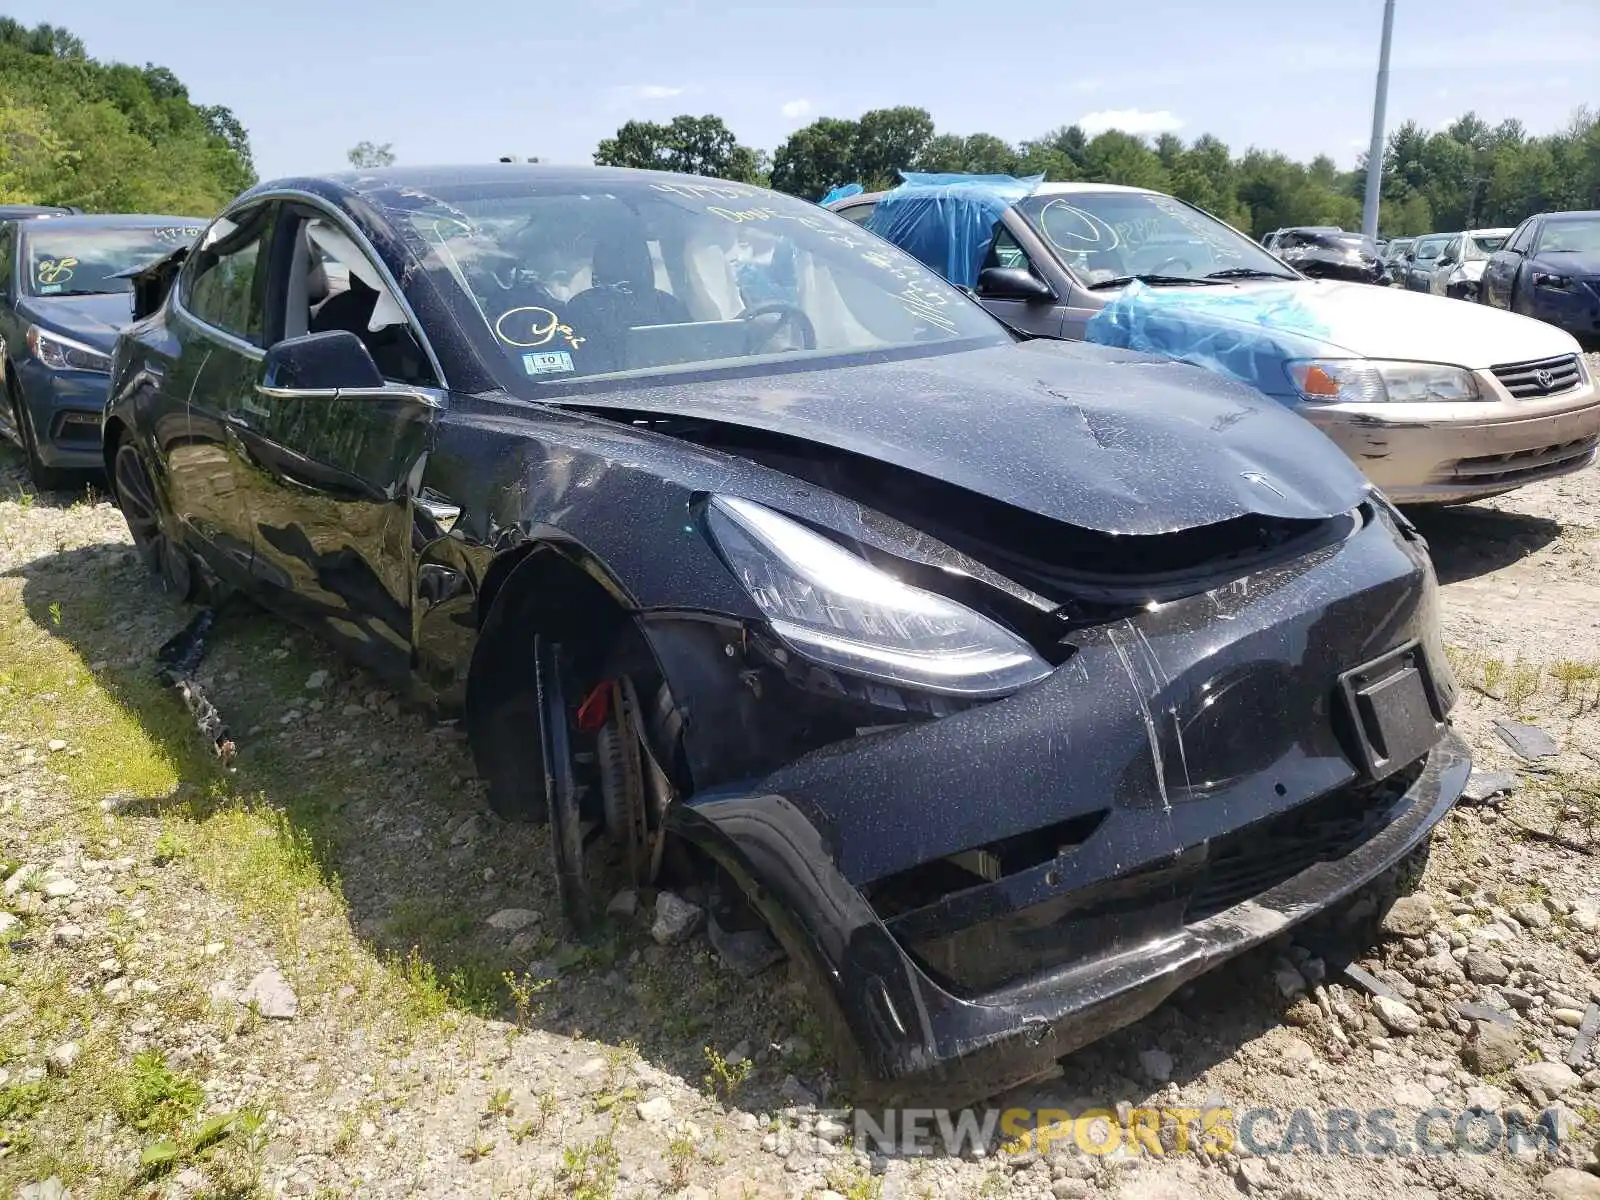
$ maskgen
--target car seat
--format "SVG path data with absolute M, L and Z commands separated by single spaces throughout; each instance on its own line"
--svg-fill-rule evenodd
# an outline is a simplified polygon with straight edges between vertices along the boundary
M 637 326 L 688 323 L 694 319 L 683 300 L 654 286 L 654 265 L 641 227 L 629 226 L 607 232 L 596 243 L 591 270 L 592 287 L 572 297 L 566 306 L 565 321 L 584 342 L 586 368 L 591 371 L 621 369 L 625 364 L 625 346 L 628 330 Z

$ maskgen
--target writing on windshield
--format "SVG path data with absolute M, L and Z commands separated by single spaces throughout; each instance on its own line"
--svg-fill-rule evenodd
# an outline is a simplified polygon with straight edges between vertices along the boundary
M 1168 196 L 1138 192 L 1090 192 L 1034 196 L 1018 205 L 1023 216 L 1030 221 L 1068 269 L 1088 284 L 1151 273 L 1200 280 L 1217 271 L 1257 270 L 1265 274 L 1284 275 L 1283 265 L 1241 234 L 1205 214 Z

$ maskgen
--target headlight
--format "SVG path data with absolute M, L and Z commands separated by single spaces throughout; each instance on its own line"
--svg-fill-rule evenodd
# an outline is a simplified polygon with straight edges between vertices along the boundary
M 58 370 L 68 369 L 107 373 L 112 370 L 112 360 L 109 355 L 76 341 L 31 325 L 26 334 L 26 342 L 33 356 L 47 367 Z
M 1534 286 L 1545 287 L 1557 290 L 1566 290 L 1570 289 L 1572 281 L 1570 277 L 1558 274 L 1536 271 L 1532 275 Z
M 1049 675 L 1051 668 L 1026 642 L 991 620 L 947 598 L 904 583 L 802 525 L 748 500 L 715 496 L 707 510 L 708 529 L 733 571 L 767 618 L 774 634 L 804 658 L 857 675 L 935 693 L 980 698 L 1006 694 Z
M 1401 403 L 1427 401 L 1455 402 L 1480 400 L 1481 395 L 1476 377 L 1465 368 L 1436 364 L 1377 361 L 1358 359 L 1290 361 L 1286 366 L 1290 380 L 1301 397 L 1309 401 L 1327 403 Z

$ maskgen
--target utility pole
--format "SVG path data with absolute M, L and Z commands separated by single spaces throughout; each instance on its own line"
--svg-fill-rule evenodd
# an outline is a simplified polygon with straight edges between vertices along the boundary
M 1369 152 L 1363 214 L 1363 232 L 1367 237 L 1377 238 L 1385 137 L 1385 115 L 1395 0 L 1385 0 L 1380 54 L 1374 103 L 1372 134 Z

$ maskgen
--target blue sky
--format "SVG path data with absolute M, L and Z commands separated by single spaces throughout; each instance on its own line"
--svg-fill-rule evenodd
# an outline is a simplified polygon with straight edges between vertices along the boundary
M 573 0 L 282 0 L 246 5 L 234 0 L 8 0 L 4 11 L 30 24 L 46 20 L 72 28 L 96 58 L 167 65 L 186 83 L 196 102 L 228 104 L 247 127 L 262 177 L 342 167 L 346 149 L 362 139 L 392 143 L 401 163 L 491 161 L 502 154 L 587 163 L 598 140 L 630 117 L 664 120 L 680 112 L 721 114 L 744 143 L 771 150 L 792 130 L 821 115 L 854 116 L 870 108 L 906 103 L 927 107 L 942 133 L 986 131 L 1015 141 L 1072 121 L 1144 132 L 1216 133 L 1238 151 L 1252 144 L 1304 157 L 1323 151 L 1348 166 L 1367 139 L 1382 0 L 1313 5 L 1276 0 L 1150 0 L 1096 4 L 1039 0 L 977 6 L 969 0 Z M 1471 108 L 1492 121 L 1515 116 L 1534 132 L 1553 131 L 1582 103 L 1600 104 L 1600 0 L 1398 0 L 1389 118 L 1438 125 Z

